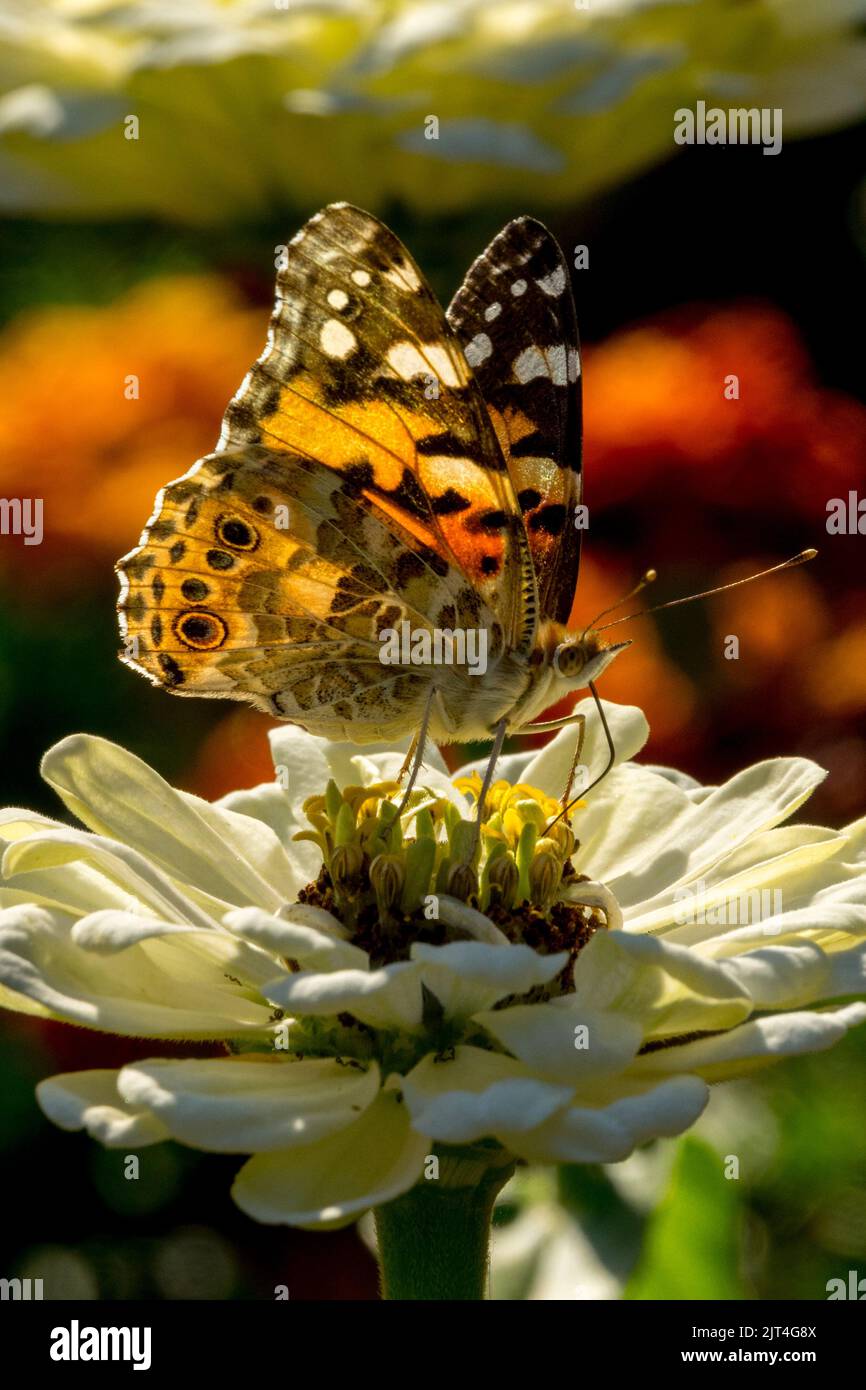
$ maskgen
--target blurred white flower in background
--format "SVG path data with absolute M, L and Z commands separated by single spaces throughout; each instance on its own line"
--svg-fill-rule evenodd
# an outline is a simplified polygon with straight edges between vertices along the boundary
M 561 0 L 226 0 L 195 0 L 179 5 L 157 0 L 0 0 L 0 169 L 6 208 L 123 216 L 146 214 L 199 223 L 251 219 L 348 198 L 380 212 L 394 199 L 433 212 L 528 197 L 540 207 L 578 200 L 673 155 L 674 111 L 704 99 L 708 104 L 783 108 L 785 139 L 826 131 L 861 118 L 866 110 L 866 42 L 859 33 L 866 0 L 759 0 L 733 7 L 724 0 L 595 0 L 585 9 Z M 138 139 L 125 138 L 126 116 L 138 117 Z

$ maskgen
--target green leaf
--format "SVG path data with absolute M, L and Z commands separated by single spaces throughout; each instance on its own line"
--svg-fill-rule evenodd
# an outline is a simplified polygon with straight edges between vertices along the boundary
M 668 1191 L 650 1221 L 639 1263 L 624 1292 L 624 1298 L 634 1300 L 737 1300 L 746 1296 L 739 1274 L 740 1200 L 735 1179 L 726 1179 L 724 1165 L 715 1151 L 702 1141 L 690 1136 L 680 1143 Z

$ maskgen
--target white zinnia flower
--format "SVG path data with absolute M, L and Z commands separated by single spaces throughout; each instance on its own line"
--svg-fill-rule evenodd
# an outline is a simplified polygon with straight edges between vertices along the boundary
M 815 764 L 798 758 L 761 762 L 716 789 L 632 761 L 649 732 L 640 710 L 606 705 L 620 761 L 573 817 L 578 847 L 566 830 L 536 843 L 572 760 L 575 733 L 566 729 L 540 752 L 503 759 L 500 770 L 519 789 L 498 788 L 488 808 L 479 878 L 449 857 L 474 809 L 436 760 L 421 773 L 424 792 L 399 830 L 393 820 L 399 752 L 359 755 L 288 726 L 270 735 L 280 780 L 211 804 L 172 788 L 133 755 L 96 737 L 70 736 L 45 755 L 43 774 L 86 831 L 18 809 L 1 813 L 0 1002 L 24 1012 L 154 1040 L 154 1058 L 120 1068 L 56 1076 L 38 1087 L 41 1106 L 54 1121 L 124 1150 L 170 1138 L 197 1148 L 249 1155 L 234 1184 L 236 1203 L 258 1221 L 336 1227 L 415 1188 L 432 1156 L 441 1156 L 444 1184 L 470 1182 L 490 1164 L 619 1161 L 651 1137 L 679 1134 L 701 1114 L 710 1083 L 737 1076 L 783 1056 L 828 1048 L 866 1016 L 866 1003 L 843 1002 L 866 990 L 866 820 L 837 831 L 786 822 L 825 775 Z M 222 1039 L 234 1055 L 185 1061 L 159 1058 L 159 1040 Z M 768 889 L 771 917 L 733 924 L 730 905 Z M 606 756 L 591 713 L 584 759 L 593 777 Z M 292 838 L 305 827 L 305 800 L 318 844 Z M 461 883 L 473 895 L 482 911 L 448 893 Z M 334 879 L 322 871 L 322 844 Z

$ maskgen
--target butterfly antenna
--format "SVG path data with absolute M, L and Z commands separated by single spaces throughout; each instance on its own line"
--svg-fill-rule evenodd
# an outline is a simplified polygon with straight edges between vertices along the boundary
M 781 563 L 747 577 L 704 591 L 665 602 L 647 609 L 640 610 L 606 624 L 596 631 L 603 631 L 639 616 L 645 616 L 669 608 L 712 596 L 754 581 L 772 574 L 778 572 L 796 567 L 813 559 L 818 553 L 816 549 L 810 548 L 804 550 L 795 556 Z
M 607 776 L 614 764 L 616 755 L 615 747 L 612 736 L 601 701 L 594 683 L 589 681 L 588 686 L 597 708 L 608 746 L 608 761 L 603 771 L 593 782 L 576 797 L 569 801 L 549 824 L 544 831 L 544 836 L 548 835 L 551 828 L 561 819 L 567 816 L 569 811 L 579 802 Z
M 639 593 L 648 585 L 655 581 L 657 577 L 656 569 L 648 569 L 635 586 L 625 595 L 614 603 L 603 610 L 584 628 L 584 634 L 591 629 L 596 629 L 599 619 L 614 611 Z

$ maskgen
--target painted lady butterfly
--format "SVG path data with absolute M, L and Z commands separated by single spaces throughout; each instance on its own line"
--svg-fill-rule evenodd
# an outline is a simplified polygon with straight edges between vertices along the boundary
M 627 642 L 609 646 L 596 632 L 566 633 L 579 564 L 581 410 L 579 345 L 568 269 L 559 246 L 544 226 L 526 216 L 509 223 L 471 268 L 446 315 L 401 242 L 375 218 L 344 203 L 316 214 L 294 238 L 277 279 L 276 303 L 265 350 L 228 407 L 217 449 L 163 489 L 138 547 L 117 564 L 122 589 L 119 610 L 125 662 L 174 694 L 239 699 L 319 735 L 361 743 L 393 739 L 424 726 L 439 743 L 470 741 L 521 730 L 567 692 L 587 687 Z M 458 664 L 384 664 L 382 640 L 386 632 L 485 632 L 486 673 Z

